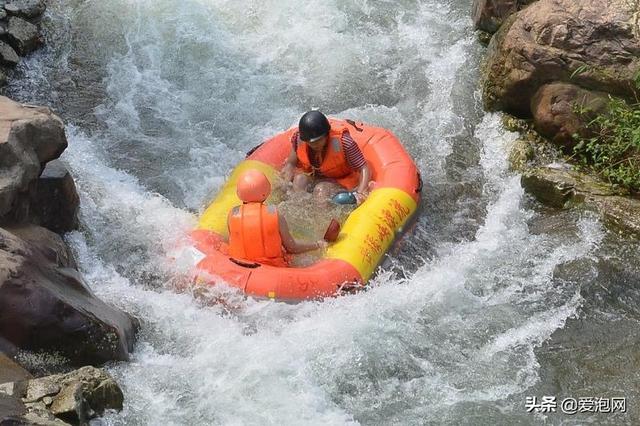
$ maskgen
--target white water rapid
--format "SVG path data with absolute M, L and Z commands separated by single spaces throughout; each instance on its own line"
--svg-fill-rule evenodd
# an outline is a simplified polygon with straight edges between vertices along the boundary
M 53 106 L 66 122 L 69 147 L 62 157 L 74 175 L 81 195 L 81 230 L 67 234 L 85 277 L 98 296 L 141 318 L 142 327 L 131 362 L 107 366 L 125 390 L 125 410 L 103 418 L 110 425 L 163 425 L 526 424 L 546 420 L 524 411 L 525 396 L 600 389 L 553 379 L 563 377 L 552 355 L 544 355 L 553 334 L 581 315 L 586 299 L 580 287 L 599 276 L 593 260 L 608 235 L 596 218 L 588 214 L 547 215 L 525 197 L 517 175 L 507 170 L 507 148 L 517 136 L 502 129 L 500 115 L 483 113 L 477 81 L 482 50 L 471 28 L 469 0 L 238 1 L 222 0 L 52 0 L 44 23 L 48 46 L 23 64 L 8 91 L 22 100 Z M 331 300 L 293 305 L 236 298 L 237 309 L 206 305 L 191 294 L 174 292 L 165 254 L 194 226 L 197 216 L 245 152 L 265 138 L 290 126 L 311 106 L 334 116 L 361 120 L 392 129 L 415 158 L 425 182 L 424 203 L 414 234 L 407 236 L 394 269 L 380 272 L 367 292 Z

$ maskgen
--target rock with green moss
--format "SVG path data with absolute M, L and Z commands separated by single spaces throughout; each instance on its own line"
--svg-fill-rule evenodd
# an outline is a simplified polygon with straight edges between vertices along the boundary
M 523 188 L 540 202 L 548 206 L 558 208 L 567 208 L 577 206 L 582 206 L 598 212 L 606 224 L 617 229 L 640 235 L 640 199 L 630 197 L 624 189 L 618 188 L 589 175 L 571 169 L 566 165 L 551 166 L 531 168 L 522 174 L 521 181 Z
M 507 114 L 503 114 L 502 121 L 505 128 L 511 131 L 520 133 L 520 137 L 513 143 L 509 151 L 508 158 L 510 169 L 514 171 L 523 172 L 531 168 L 555 162 L 561 158 L 561 152 L 554 146 L 536 132 L 531 121 L 518 118 Z
M 595 206 L 600 213 L 605 222 L 609 227 L 625 233 L 632 233 L 637 236 L 640 236 L 640 199 L 618 196 L 610 196 L 606 197 L 600 196 L 596 196 L 591 199 L 591 204 Z
M 575 194 L 575 187 L 576 181 L 570 170 L 566 170 L 548 167 L 540 167 L 526 171 L 521 178 L 521 184 L 524 189 L 542 203 L 549 206 L 559 208 L 563 208 L 569 204 Z
M 485 31 L 479 30 L 477 33 L 478 41 L 485 46 L 488 46 L 492 37 L 491 33 Z
M 534 157 L 535 153 L 533 146 L 527 139 L 517 139 L 512 145 L 508 155 L 509 168 L 514 171 L 523 172 L 527 170 L 530 163 Z
M 573 170 L 566 164 L 558 164 L 549 166 L 532 168 L 524 173 L 521 178 L 521 183 L 524 189 L 542 203 L 553 207 L 562 208 L 581 203 L 591 196 L 603 196 L 624 195 L 625 191 L 614 187 L 589 175 Z

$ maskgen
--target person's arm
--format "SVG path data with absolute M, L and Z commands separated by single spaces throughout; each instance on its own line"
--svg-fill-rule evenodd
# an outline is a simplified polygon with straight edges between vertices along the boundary
M 288 156 L 282 169 L 281 174 L 283 178 L 286 182 L 291 182 L 293 179 L 296 166 L 297 166 L 298 160 L 296 152 L 298 140 L 298 134 L 300 134 L 296 131 L 292 133 L 290 140 L 291 148 L 292 148 Z
M 282 169 L 282 176 L 285 181 L 288 182 L 292 181 L 297 163 L 298 159 L 295 150 L 292 150 L 289 154 Z
M 279 230 L 282 242 L 283 245 L 288 253 L 295 254 L 303 253 L 309 251 L 315 250 L 320 248 L 324 248 L 326 244 L 323 240 L 319 240 L 311 243 L 307 243 L 297 242 L 290 233 L 287 223 L 285 219 L 282 215 L 278 213 L 279 226 Z
M 368 186 L 371 179 L 371 171 L 361 150 L 351 136 L 347 130 L 342 137 L 342 143 L 345 150 L 345 154 L 347 162 L 352 169 L 357 171 L 360 173 L 359 182 L 354 191 L 354 195 L 356 198 L 358 206 L 366 199 L 368 191 Z
M 365 163 L 366 164 L 359 169 L 360 175 L 359 183 L 355 190 L 356 194 L 355 194 L 357 201 L 358 199 L 358 204 L 361 204 L 367 196 L 369 182 L 371 178 L 371 172 L 369 166 Z M 360 201 L 357 197 L 361 197 Z

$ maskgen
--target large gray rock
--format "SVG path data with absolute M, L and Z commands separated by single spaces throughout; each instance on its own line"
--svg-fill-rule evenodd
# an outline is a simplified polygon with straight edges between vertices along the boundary
M 507 19 L 490 43 L 483 84 L 485 104 L 489 109 L 500 109 L 522 116 L 530 115 L 530 99 L 543 84 L 555 81 L 570 81 L 584 88 L 598 90 L 625 97 L 633 97 L 635 89 L 634 77 L 640 69 L 640 41 L 637 17 L 638 12 L 633 6 L 634 2 L 623 0 L 539 0 Z
M 11 16 L 8 21 L 8 25 L 6 37 L 9 43 L 20 55 L 24 56 L 36 49 L 43 44 L 43 40 L 38 30 L 37 26 L 19 17 Z
M 577 142 L 574 138 L 576 134 L 582 137 L 591 137 L 591 132 L 587 125 L 596 115 L 606 112 L 608 107 L 608 95 L 601 92 L 593 92 L 568 83 L 552 83 L 541 87 L 531 99 L 531 109 L 533 116 L 536 130 L 555 144 L 565 149 L 566 152 L 570 152 Z
M 63 122 L 48 108 L 23 105 L 4 97 L 0 96 L 0 223 L 5 219 L 16 221 L 22 219 L 15 215 L 7 216 L 14 207 L 21 193 L 25 194 L 34 184 L 45 164 L 49 161 L 58 157 L 67 146 L 67 140 L 65 135 Z
M 5 426 L 21 425 L 20 420 L 21 422 L 22 417 L 26 412 L 26 408 L 19 398 L 16 398 L 0 393 L 0 425 Z
M 0 40 L 0 64 L 7 66 L 12 67 L 18 64 L 20 59 L 15 50 L 11 46 L 4 42 Z
M 8 14 L 21 17 L 28 18 L 36 18 L 43 14 L 46 9 L 45 1 L 41 0 L 15 0 L 11 1 L 4 5 L 4 8 Z
M 59 160 L 54 160 L 48 163 L 36 183 L 35 188 L 31 195 L 29 217 L 29 221 L 40 225 L 60 234 L 76 229 L 78 224 L 78 214 L 80 201 L 73 178 L 63 163 Z
M 77 271 L 65 266 L 66 260 L 52 261 L 50 256 L 46 256 L 41 248 L 22 240 L 12 233 L 0 228 L 0 336 L 22 349 L 33 351 L 55 351 L 67 357 L 73 365 L 99 364 L 112 360 L 127 360 L 133 347 L 136 322 L 125 313 L 97 299 Z M 52 247 L 49 252 L 56 252 L 59 248 Z

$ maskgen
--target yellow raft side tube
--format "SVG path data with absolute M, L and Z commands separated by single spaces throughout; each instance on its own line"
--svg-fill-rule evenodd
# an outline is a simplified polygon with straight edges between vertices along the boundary
M 416 201 L 402 190 L 394 188 L 381 188 L 371 192 L 364 203 L 352 212 L 347 219 L 341 229 L 337 242 L 329 247 L 326 254 L 325 258 L 340 259 L 347 262 L 357 269 L 364 281 L 369 279 L 377 266 L 382 262 L 382 258 L 393 242 L 397 233 L 400 233 L 417 208 Z

